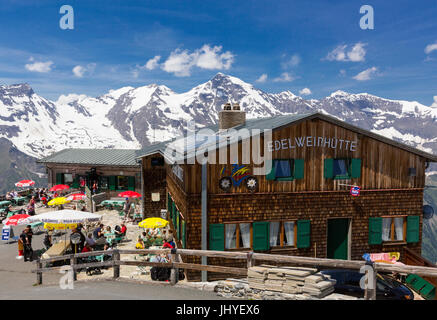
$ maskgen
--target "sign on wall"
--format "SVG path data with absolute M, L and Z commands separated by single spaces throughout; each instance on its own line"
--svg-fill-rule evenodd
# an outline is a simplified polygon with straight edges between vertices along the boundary
M 316 136 L 300 136 L 302 137 L 286 138 L 272 141 L 268 142 L 268 149 L 270 152 L 275 151 L 300 148 L 307 147 L 319 147 L 330 148 L 340 150 L 352 151 L 352 152 L 356 151 L 358 142 L 342 139 L 328 137 Z

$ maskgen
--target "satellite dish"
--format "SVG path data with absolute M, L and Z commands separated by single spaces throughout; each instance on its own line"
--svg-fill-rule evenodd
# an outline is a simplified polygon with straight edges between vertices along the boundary
M 423 208 L 423 218 L 425 219 L 429 219 L 433 217 L 434 211 L 433 207 L 429 205 L 424 205 Z

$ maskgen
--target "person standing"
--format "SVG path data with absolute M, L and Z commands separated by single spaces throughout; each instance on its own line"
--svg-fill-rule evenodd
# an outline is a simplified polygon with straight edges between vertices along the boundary
M 20 234 L 20 238 L 23 244 L 24 256 L 24 262 L 31 261 L 33 261 L 33 257 L 32 240 L 32 232 L 29 225 L 23 231 L 21 235 Z

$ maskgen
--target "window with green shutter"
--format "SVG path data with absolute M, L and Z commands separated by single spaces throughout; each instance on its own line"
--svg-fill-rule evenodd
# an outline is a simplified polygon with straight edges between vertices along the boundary
M 79 176 L 77 175 L 75 175 L 72 185 L 72 188 L 76 188 L 75 189 L 79 188 Z
M 298 220 L 297 223 L 297 248 L 309 248 L 310 246 L 311 228 L 311 224 L 310 220 Z
M 270 236 L 270 223 L 268 222 L 254 222 L 252 228 L 253 226 L 253 250 L 256 251 L 265 251 L 270 249 L 270 244 L 269 240 Z
M 407 219 L 407 239 L 406 237 L 407 243 L 414 243 L 419 242 L 419 231 L 420 231 L 419 227 L 420 221 L 420 217 L 418 216 L 408 216 Z
M 63 184 L 63 173 L 56 173 L 56 184 Z
M 370 245 L 374 245 L 381 244 L 382 242 L 382 218 L 380 217 L 370 217 L 369 220 L 369 232 L 368 236 L 369 236 L 368 242 Z
M 209 249 L 211 250 L 224 251 L 225 247 L 225 237 L 224 224 L 210 224 L 209 227 Z
M 135 177 L 133 176 L 129 176 L 128 179 L 128 190 L 133 191 L 135 191 Z
M 292 181 L 296 179 L 303 179 L 304 175 L 304 159 L 275 159 L 268 162 L 272 164 L 271 170 L 266 174 L 266 180 L 283 181 Z
M 117 178 L 116 176 L 109 176 L 108 178 L 109 190 L 116 190 Z

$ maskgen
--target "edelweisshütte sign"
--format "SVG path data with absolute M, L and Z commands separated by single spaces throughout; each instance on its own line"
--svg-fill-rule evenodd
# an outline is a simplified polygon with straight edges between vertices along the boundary
M 358 142 L 348 140 L 329 137 L 315 136 L 299 136 L 301 137 L 287 138 L 281 139 L 268 142 L 268 149 L 270 152 L 275 151 L 307 147 L 319 147 L 336 149 L 341 150 L 345 150 L 353 152 L 356 151 Z

